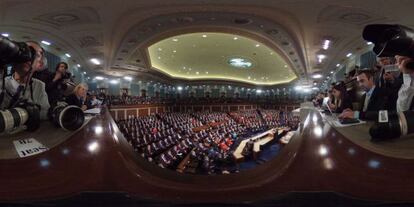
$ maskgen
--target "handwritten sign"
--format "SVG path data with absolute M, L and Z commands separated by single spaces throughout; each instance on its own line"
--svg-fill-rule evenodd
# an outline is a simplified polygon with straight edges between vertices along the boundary
M 29 139 L 25 139 L 17 140 L 13 141 L 13 143 L 17 152 L 18 152 L 19 157 L 23 157 L 32 156 L 48 150 L 49 149 L 35 139 L 33 138 L 27 138 Z

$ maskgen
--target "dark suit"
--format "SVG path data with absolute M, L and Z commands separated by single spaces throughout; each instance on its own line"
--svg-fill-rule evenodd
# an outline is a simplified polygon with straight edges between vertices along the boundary
M 83 101 L 76 96 L 75 94 L 72 94 L 70 95 L 65 98 L 65 102 L 69 105 L 74 105 L 79 107 L 83 107 L 81 106 L 84 105 Z
M 366 96 L 366 94 L 363 95 L 360 102 L 360 107 L 361 105 L 360 112 L 360 119 L 369 120 L 375 120 L 378 118 L 378 114 L 379 110 L 388 110 L 390 109 L 389 100 L 387 94 L 388 94 L 386 89 L 384 88 L 375 87 L 370 97 L 367 108 L 366 112 L 363 112 L 364 104 Z

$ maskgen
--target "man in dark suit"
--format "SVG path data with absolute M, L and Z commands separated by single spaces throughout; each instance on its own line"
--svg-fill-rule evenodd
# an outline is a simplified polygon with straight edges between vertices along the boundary
M 367 69 L 362 69 L 357 72 L 357 80 L 359 85 L 365 92 L 361 99 L 360 104 L 361 108 L 357 111 L 353 111 L 350 109 L 345 109 L 339 118 L 357 118 L 365 120 L 375 120 L 378 118 L 378 114 L 379 110 L 389 110 L 388 98 L 388 94 L 384 88 L 377 87 L 375 84 L 374 75 L 374 71 Z

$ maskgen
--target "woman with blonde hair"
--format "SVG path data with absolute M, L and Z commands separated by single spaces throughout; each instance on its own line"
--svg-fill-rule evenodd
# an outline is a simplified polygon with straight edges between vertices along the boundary
M 87 109 L 86 100 L 87 90 L 88 92 L 88 87 L 86 84 L 82 83 L 79 83 L 75 88 L 72 94 L 66 97 L 66 103 L 68 103 L 68 105 L 74 105 L 79 107 L 83 110 L 85 110 Z

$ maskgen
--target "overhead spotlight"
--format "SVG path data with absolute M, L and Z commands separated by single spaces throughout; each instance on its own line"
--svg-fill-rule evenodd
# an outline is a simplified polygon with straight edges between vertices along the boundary
M 374 43 L 370 42 L 365 43 L 368 45 L 372 45 Z
M 318 56 L 317 54 L 318 61 L 320 64 L 323 60 L 324 59 L 326 58 L 326 55 L 323 54 L 319 54 Z
M 183 89 L 183 87 L 182 86 L 178 86 L 177 89 L 178 91 L 182 91 Z
M 82 73 L 86 75 L 88 73 L 84 72 Z
M 82 66 L 79 64 L 77 64 L 77 67 L 80 68 Z
M 339 62 L 337 65 L 336 63 L 336 67 L 340 67 L 340 66 Z
M 7 33 L 2 33 L 1 35 L 5 37 L 8 37 L 11 36 Z
M 67 53 L 64 55 L 67 56 L 69 59 L 71 56 L 71 55 Z
M 330 47 L 330 45 L 331 41 L 329 40 L 325 40 L 323 44 L 323 49 L 326 50 Z
M 111 82 L 109 83 L 114 84 L 118 84 L 119 82 L 119 81 L 114 79 L 109 81 Z
M 96 65 L 100 65 L 101 63 L 98 59 L 94 58 L 90 59 L 91 62 Z
M 50 46 L 52 44 L 50 42 L 43 40 L 41 42 L 42 44 Z
M 323 77 L 321 74 L 314 74 L 312 77 L 312 78 L 317 79 L 319 79 Z
M 329 72 L 332 74 L 335 72 L 333 71 Z
M 104 80 L 104 77 L 98 76 L 96 76 L 95 79 L 98 80 Z
M 128 81 L 132 81 L 132 77 L 129 76 L 125 76 L 124 79 Z
M 352 53 L 349 53 L 345 56 L 347 57 L 351 57 L 352 55 Z

